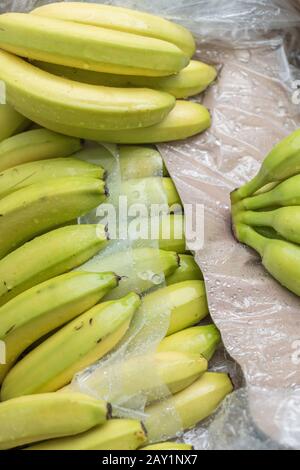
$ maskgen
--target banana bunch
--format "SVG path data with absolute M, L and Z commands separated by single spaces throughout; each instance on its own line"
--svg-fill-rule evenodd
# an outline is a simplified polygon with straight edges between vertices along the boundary
M 299 189 L 300 179 L 300 131 L 296 130 L 274 147 L 264 160 L 258 173 L 253 179 L 231 194 L 233 228 L 236 239 L 256 250 L 261 257 L 262 263 L 266 269 L 277 281 L 296 295 L 300 295 L 300 283 L 299 279 L 300 269 L 300 193 Z

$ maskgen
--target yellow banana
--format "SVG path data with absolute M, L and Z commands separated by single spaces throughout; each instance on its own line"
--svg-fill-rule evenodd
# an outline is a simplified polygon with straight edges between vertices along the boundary
M 121 299 L 116 301 L 105 302 L 94 307 L 71 322 L 38 346 L 13 367 L 5 378 L 1 390 L 1 399 L 5 400 L 23 395 L 48 392 L 57 390 L 70 382 L 75 374 L 98 360 L 117 345 L 128 329 L 132 318 L 141 302 L 139 297 L 136 293 L 131 293 Z
M 164 250 L 169 250 L 174 251 L 178 253 L 184 253 L 186 249 L 185 238 L 185 225 L 184 216 L 180 214 L 172 214 L 170 215 L 164 215 L 160 217 L 159 232 L 159 247 Z
M 85 395 L 76 393 L 71 393 L 57 394 L 51 393 L 17 398 L 0 404 L 0 450 L 9 449 L 40 441 L 44 439 L 52 439 L 58 437 L 69 436 L 87 431 L 97 425 L 103 424 L 110 415 L 110 405 L 101 400 L 96 400 Z
M 162 204 L 166 203 L 170 206 L 177 204 L 181 205 L 181 201 L 176 188 L 171 178 L 166 177 L 162 178 L 158 177 L 146 177 L 148 178 L 132 179 L 123 182 L 121 188 L 121 194 L 127 197 L 127 202 L 128 206 L 138 203 L 139 204 Z
M 159 308 L 164 310 L 169 309 L 170 311 L 170 323 L 167 335 L 170 335 L 185 328 L 196 324 L 208 315 L 208 308 L 204 283 L 203 281 L 192 280 L 194 281 L 184 281 L 155 291 L 145 296 L 143 300 L 143 307 L 148 311 Z
M 180 257 L 180 265 L 176 271 L 168 277 L 166 281 L 167 285 L 170 285 L 187 280 L 203 280 L 203 275 L 200 269 L 193 256 L 191 255 L 180 254 L 179 259 Z
M 120 167 L 122 180 L 134 179 L 157 176 L 167 176 L 167 172 L 162 158 L 159 152 L 153 148 L 137 146 L 127 146 L 121 145 L 119 147 Z
M 50 73 L 72 80 L 99 86 L 122 87 L 143 87 L 155 89 L 167 92 L 178 99 L 181 99 L 196 95 L 203 91 L 215 80 L 217 73 L 214 67 L 199 61 L 191 60 L 189 64 L 177 74 L 165 77 L 146 77 L 130 75 L 117 75 L 106 73 L 96 72 L 75 68 L 67 67 L 60 65 L 37 61 L 34 62 L 34 65 Z
M 69 2 L 68 4 L 62 3 L 55 3 L 36 8 L 31 13 L 37 15 L 96 26 L 105 28 L 163 40 L 174 44 L 185 52 L 190 57 L 194 54 L 196 46 L 193 37 L 189 31 L 183 27 L 173 22 L 168 21 L 158 16 L 135 10 L 115 6 L 80 2 Z
M 171 437 L 173 432 L 172 425 L 172 420 L 164 419 L 164 413 L 166 409 L 170 408 L 175 410 L 181 420 L 183 429 L 187 429 L 192 427 L 213 413 L 221 402 L 232 390 L 232 384 L 227 374 L 221 373 L 206 372 L 195 382 L 189 387 L 164 401 L 149 406 L 146 410 L 147 416 L 144 423 L 148 432 L 149 442 L 155 442 L 161 440 L 162 436 Z
M 106 198 L 106 190 L 105 183 L 101 180 L 95 178 L 83 177 L 66 177 L 39 183 L 26 187 L 11 194 L 0 200 L 0 258 L 2 258 L 20 245 L 36 236 L 61 225 L 87 213 L 102 203 Z
M 199 355 L 185 353 L 174 351 L 168 351 L 147 355 L 142 355 L 125 360 L 124 362 L 115 366 L 109 366 L 109 372 L 105 368 L 100 370 L 87 382 L 90 389 L 97 391 L 99 396 L 108 397 L 112 404 L 118 403 L 124 397 L 132 397 L 141 393 L 146 397 L 148 403 L 152 402 L 165 396 L 179 392 L 190 385 L 207 370 L 207 360 Z M 111 373 L 113 377 L 117 376 L 120 381 L 120 386 L 113 389 L 108 378 Z
M 44 116 L 39 116 L 38 122 L 45 127 L 58 132 L 62 132 L 67 135 L 74 136 L 96 141 L 124 144 L 144 144 L 159 143 L 180 140 L 193 136 L 206 130 L 211 124 L 211 117 L 209 111 L 202 105 L 188 101 L 182 101 L 178 100 L 174 108 L 164 120 L 160 123 L 146 128 L 120 130 L 116 131 L 100 130 L 85 127 L 84 129 L 77 126 L 73 126 L 69 124 L 59 124 L 53 120 L 51 120 Z
M 93 256 L 107 244 L 107 235 L 103 226 L 99 225 L 74 225 L 60 228 L 43 235 L 27 243 L 8 255 L 0 261 L 0 306 L 17 295 L 30 288 L 40 283 L 58 275 L 66 272 L 80 265 Z
M 211 324 L 210 325 L 200 326 L 196 326 L 182 330 L 163 339 L 158 346 L 157 350 L 158 352 L 169 351 L 177 351 L 192 354 L 200 354 L 208 360 L 210 360 L 221 341 L 221 337 L 219 332 L 215 325 Z
M 0 170 L 1 172 L 9 168 L 26 163 L 46 159 L 67 157 L 81 148 L 80 140 L 76 138 L 67 137 L 45 129 L 34 129 L 9 138 L 0 143 Z
M 55 76 L 41 70 L 20 58 L 0 50 L 0 79 L 5 82 L 8 102 L 24 115 L 41 126 L 45 116 L 56 124 L 60 133 L 64 133 L 64 125 L 77 126 L 84 134 L 85 129 L 102 130 L 108 129 L 113 130 L 137 128 L 143 126 L 150 126 L 161 122 L 168 114 L 175 105 L 175 98 L 167 93 L 155 90 L 136 88 L 126 89 L 95 86 L 76 82 Z M 4 14 L 0 18 L 0 38 L 2 30 L 1 26 Z M 81 43 L 83 38 L 78 37 Z M 78 49 L 82 50 L 81 45 Z
M 30 121 L 26 118 L 13 109 L 9 104 L 0 104 L 0 142 L 12 136 L 13 135 L 23 131 L 30 125 Z
M 135 420 L 125 419 L 113 419 L 108 421 L 104 424 L 96 427 L 84 433 L 73 436 L 51 440 L 39 443 L 33 446 L 26 448 L 26 450 L 36 450 L 40 451 L 55 450 L 134 450 L 145 444 L 147 440 L 146 431 L 141 422 Z
M 14 192 L 30 185 L 43 182 L 47 185 L 49 181 L 69 176 L 84 176 L 101 179 L 105 177 L 105 170 L 100 166 L 92 164 L 73 158 L 55 158 L 57 159 L 42 160 L 23 164 L 6 170 L 0 173 L 0 198 L 8 195 Z
M 0 383 L 20 355 L 24 351 L 36 341 L 57 328 L 65 324 L 98 303 L 109 291 L 118 285 L 118 277 L 112 273 L 104 273 L 72 272 L 54 278 L 37 285 L 19 295 L 0 308 L 0 339 L 5 342 L 6 354 L 6 365 L 0 365 Z
M 179 71 L 189 63 L 189 57 L 182 52 L 179 48 L 171 43 L 154 38 L 145 37 L 125 32 L 44 17 L 32 14 L 12 13 L 8 13 L 0 15 L 0 45 L 2 49 L 26 58 L 35 59 L 57 64 L 103 72 L 122 74 L 158 76 L 170 75 Z
M 193 450 L 193 446 L 189 444 L 174 442 L 163 442 L 161 443 L 160 443 L 149 445 L 140 449 L 141 450 L 151 451 L 154 450 Z

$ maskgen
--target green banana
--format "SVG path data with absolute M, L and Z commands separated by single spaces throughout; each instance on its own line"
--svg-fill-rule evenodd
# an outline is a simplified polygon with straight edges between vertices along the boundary
M 5 378 L 2 385 L 1 394 L 2 400 L 7 400 L 18 396 L 55 391 L 69 383 L 75 374 L 98 360 L 115 347 L 124 335 L 129 327 L 131 320 L 141 301 L 136 293 L 131 293 L 119 300 L 107 302 L 97 305 L 68 324 L 38 346 L 13 367 Z
M 26 58 L 35 59 L 58 64 L 97 71 L 120 74 L 162 76 L 170 75 L 179 71 L 189 63 L 189 57 L 182 52 L 178 47 L 166 41 L 89 25 L 49 18 L 31 14 L 13 13 L 8 13 L 0 15 L 0 45 L 2 49 Z
M 250 196 L 268 183 L 282 181 L 300 172 L 300 129 L 298 129 L 291 134 L 274 147 L 264 160 L 258 173 L 251 181 L 231 193 L 231 198 L 233 204 L 244 198 Z
M 170 393 L 174 394 L 189 386 L 207 370 L 207 360 L 199 355 L 184 353 L 176 351 L 166 351 L 162 352 L 157 352 L 148 356 L 142 355 L 130 358 L 115 366 L 109 366 L 109 372 L 113 376 L 117 376 L 120 381 L 120 386 L 113 389 L 108 378 L 107 369 L 99 370 L 95 377 L 90 378 L 88 383 L 89 389 L 100 392 L 100 396 L 109 396 L 109 400 L 114 404 L 120 402 L 124 396 L 128 398 L 142 393 L 146 398 L 148 403 L 155 401 Z
M 16 191 L 24 188 L 30 185 L 42 182 L 46 184 L 50 181 L 69 176 L 74 177 L 84 176 L 102 179 L 105 177 L 105 172 L 103 168 L 97 165 L 92 164 L 73 158 L 58 158 L 27 163 L 8 169 L 0 173 L 0 198 L 8 195 Z
M 113 130 L 138 128 L 144 126 L 150 126 L 161 122 L 168 114 L 175 105 L 175 98 L 165 92 L 142 88 L 125 89 L 120 88 L 100 87 L 76 82 L 55 76 L 41 70 L 18 57 L 0 50 L 0 79 L 5 82 L 8 102 L 24 115 L 38 124 L 43 126 L 44 115 L 50 121 L 56 124 L 59 133 L 64 133 L 64 126 L 68 125 L 78 127 L 84 135 L 85 129 L 102 130 Z M 1 34 L 3 30 L 1 26 L 4 14 L 0 18 L 0 45 L 1 43 Z M 83 38 L 78 37 L 81 43 Z M 77 49 L 82 51 L 82 46 Z
M 170 207 L 177 204 L 181 205 L 181 201 L 176 188 L 171 178 L 165 177 L 164 178 L 158 177 L 146 177 L 148 178 L 133 179 L 127 180 L 122 183 L 120 191 L 122 195 L 127 197 L 127 202 L 128 206 L 138 203 L 139 204 L 162 204 L 167 203 Z
M 193 450 L 193 446 L 189 444 L 174 442 L 163 442 L 161 443 L 160 443 L 149 445 L 140 449 L 141 450 L 147 450 L 145 451 L 152 450 L 183 450 Z
M 168 21 L 158 16 L 135 10 L 115 6 L 92 3 L 87 4 L 83 2 L 69 2 L 68 4 L 60 3 L 54 3 L 34 9 L 31 13 L 37 15 L 68 21 L 76 22 L 109 29 L 135 34 L 141 36 L 151 37 L 172 43 L 182 50 L 190 57 L 195 53 L 196 46 L 192 34 L 185 28 L 173 22 Z
M 236 237 L 240 242 L 249 246 L 258 252 L 262 259 L 262 264 L 271 275 L 281 284 L 292 292 L 299 296 L 300 294 L 300 247 L 292 243 L 286 241 L 275 239 L 270 239 L 259 234 L 251 227 L 241 223 L 237 223 L 234 228 Z
M 51 439 L 58 437 L 69 436 L 87 431 L 97 425 L 103 424 L 110 415 L 110 405 L 101 400 L 96 400 L 85 395 L 77 393 L 70 393 L 58 394 L 50 393 L 16 398 L 0 404 L 0 450 L 9 449 L 40 441 L 44 439 Z
M 155 442 L 161 440 L 162 435 L 171 437 L 173 432 L 172 425 L 172 420 L 164 419 L 164 413 L 166 409 L 173 408 L 181 420 L 183 429 L 188 429 L 194 426 L 199 422 L 211 415 L 216 409 L 221 402 L 233 389 L 231 381 L 227 374 L 221 373 L 206 372 L 196 381 L 191 386 L 171 397 L 161 402 L 149 406 L 146 410 L 147 418 L 143 421 L 148 432 L 149 442 Z
M 120 160 L 120 168 L 122 180 L 134 179 L 157 176 L 168 176 L 167 171 L 162 158 L 159 152 L 153 148 L 137 146 L 128 146 L 120 145 L 118 149 Z
M 79 150 L 80 150 L 81 146 L 79 139 L 60 135 L 46 129 L 34 129 L 9 138 L 0 143 L 0 171 L 2 172 L 10 168 L 26 163 L 45 159 L 66 157 Z
M 83 177 L 67 177 L 38 183 L 24 188 L 11 194 L 0 200 L 0 258 L 2 258 L 20 245 L 36 236 L 61 225 L 87 213 L 102 203 L 106 198 L 106 190 L 105 183 L 101 180 L 95 178 Z M 18 230 L 14 229 L 18 226 Z
M 211 324 L 210 325 L 200 326 L 196 326 L 182 330 L 163 339 L 158 346 L 157 350 L 158 352 L 169 351 L 176 351 L 191 354 L 201 354 L 206 360 L 210 360 L 214 354 L 217 347 L 221 341 L 221 337 L 219 332 L 215 325 Z
M 105 273 L 71 272 L 54 278 L 37 285 L 19 295 L 0 308 L 0 339 L 5 342 L 6 352 L 6 365 L 0 365 L 0 383 L 20 355 L 24 351 L 36 341 L 52 331 L 68 322 L 95 305 L 112 289 L 118 285 L 119 278 L 114 273 Z
M 203 280 L 203 275 L 200 269 L 193 256 L 191 255 L 179 254 L 180 262 L 179 260 L 180 265 L 177 270 L 166 279 L 167 285 L 171 285 L 180 282 L 188 280 Z
M 77 126 L 73 126 L 69 124 L 59 124 L 43 116 L 39 116 L 39 123 L 43 126 L 58 132 L 62 132 L 67 135 L 75 136 L 95 141 L 100 141 L 123 144 L 144 144 L 159 143 L 180 140 L 190 137 L 202 132 L 211 126 L 211 117 L 209 111 L 202 105 L 188 101 L 182 101 L 178 100 L 174 108 L 164 120 L 160 123 L 146 128 L 132 129 L 114 131 L 102 130 L 97 130 L 85 127 L 84 129 Z
M 184 216 L 180 214 L 172 214 L 170 215 L 164 215 L 159 218 L 159 245 L 160 249 L 174 251 L 178 253 L 183 253 L 186 251 L 185 228 L 185 223 Z
M 167 336 L 188 327 L 196 324 L 208 315 L 208 308 L 204 283 L 203 281 L 191 280 L 193 281 L 184 281 L 155 291 L 145 296 L 143 300 L 143 306 L 147 311 L 151 311 L 152 308 L 158 308 L 159 304 L 163 310 L 170 309 L 170 324 L 167 332 Z
M 288 207 L 283 207 L 270 211 L 261 212 L 249 211 L 238 213 L 235 219 L 235 223 L 240 223 L 252 226 L 257 226 L 270 227 L 276 231 L 279 235 L 288 241 L 294 242 L 300 244 L 300 206 L 286 206 Z
M 44 62 L 34 61 L 34 65 L 50 73 L 76 81 L 100 86 L 123 87 L 143 87 L 155 89 L 167 92 L 178 99 L 181 99 L 196 95 L 203 91 L 215 80 L 217 73 L 215 68 L 200 61 L 191 60 L 189 64 L 177 74 L 165 77 L 146 77 L 131 75 L 117 75 L 106 73 L 96 72 L 54 64 Z
M 0 104 L 0 142 L 10 137 L 15 134 L 23 131 L 30 125 L 30 121 L 26 118 L 13 109 L 9 104 Z
M 234 215 L 243 210 L 250 210 L 275 208 L 279 206 L 291 206 L 300 205 L 300 174 L 291 177 L 277 185 L 275 188 L 267 192 L 243 199 L 233 206 L 232 210 Z
M 66 272 L 80 265 L 93 256 L 107 245 L 107 235 L 103 226 L 99 225 L 77 225 L 63 227 L 52 231 L 32 240 L 8 255 L 0 261 L 0 305 L 2 305 L 14 297 L 26 290 L 40 283 L 58 275 Z
M 106 297 L 108 299 L 119 298 L 134 289 L 137 292 L 142 293 L 160 284 L 171 274 L 178 268 L 179 260 L 178 256 L 175 252 L 159 250 L 155 248 L 133 248 L 128 251 L 117 251 L 99 259 L 96 257 L 85 265 L 80 267 L 79 270 L 83 270 L 101 272 L 112 271 L 117 273 L 122 278 L 119 286 L 112 290 L 110 294 Z
M 141 422 L 129 419 L 113 419 L 100 426 L 97 426 L 90 430 L 77 435 L 63 438 L 54 439 L 36 444 L 36 445 L 26 448 L 25 450 L 36 450 L 40 451 L 55 450 L 134 450 L 145 444 L 147 441 L 146 431 Z

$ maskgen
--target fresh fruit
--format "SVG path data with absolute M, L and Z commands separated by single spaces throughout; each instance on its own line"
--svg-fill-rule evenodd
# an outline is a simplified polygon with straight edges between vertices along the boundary
M 174 442 L 160 442 L 162 443 L 152 444 L 140 449 L 140 450 L 144 450 L 149 451 L 156 450 L 193 450 L 193 446 L 189 444 Z
M 139 297 L 136 293 L 131 293 L 119 300 L 101 303 L 78 317 L 42 343 L 27 355 L 13 367 L 5 378 L 2 385 L 1 396 L 2 400 L 7 400 L 18 396 L 39 393 L 44 393 L 57 390 L 70 382 L 75 374 L 97 361 L 116 346 L 128 329 L 132 318 L 141 302 Z
M 180 262 L 179 260 L 180 265 L 177 270 L 166 279 L 167 285 L 171 285 L 180 282 L 188 280 L 203 280 L 203 275 L 200 269 L 193 256 L 191 255 L 179 254 Z
M 164 215 L 159 218 L 159 245 L 160 249 L 174 251 L 178 253 L 184 253 L 186 249 L 185 232 L 185 223 L 184 216 L 180 214 L 172 214 L 170 215 Z
M 270 239 L 259 234 L 251 227 L 241 223 L 237 223 L 234 228 L 235 234 L 239 241 L 249 246 L 258 252 L 262 259 L 262 264 L 273 277 L 285 287 L 297 295 L 300 296 L 300 247 L 292 243 L 277 239 Z
M 9 138 L 0 143 L 0 171 L 2 172 L 7 169 L 26 163 L 46 159 L 67 157 L 81 148 L 81 144 L 79 139 L 61 135 L 46 129 L 34 129 Z
M 43 182 L 32 185 L 19 190 L 11 194 L 0 200 L 0 258 L 2 258 L 20 245 L 36 236 L 61 225 L 87 213 L 102 203 L 106 198 L 106 187 L 103 181 L 95 178 L 87 177 L 65 177 L 47 182 Z
M 232 202 L 235 203 L 244 198 L 253 195 L 258 190 L 271 182 L 278 182 L 286 179 L 300 172 L 300 130 L 298 129 L 291 134 L 276 145 L 264 160 L 258 173 L 251 181 L 246 183 L 240 188 L 232 192 L 231 195 Z
M 196 95 L 203 91 L 215 80 L 217 73 L 215 68 L 200 61 L 191 60 L 189 64 L 177 74 L 165 77 L 146 77 L 130 75 L 118 75 L 91 71 L 38 61 L 34 61 L 34 65 L 50 73 L 76 81 L 100 86 L 123 87 L 143 87 L 155 89 L 167 92 L 178 99 L 181 99 Z
M 0 104 L 0 142 L 10 137 L 15 134 L 23 131 L 30 125 L 30 121 L 26 118 L 13 109 L 9 104 Z
M 109 291 L 118 285 L 119 278 L 114 273 L 105 273 L 71 272 L 54 278 L 37 285 L 19 295 L 0 308 L 0 339 L 5 342 L 6 352 L 6 365 L 0 365 L 0 383 L 20 355 L 24 351 L 36 341 L 89 309 L 99 302 Z
M 151 147 L 133 146 L 128 146 L 120 145 L 118 149 L 120 160 L 120 168 L 122 180 L 134 179 L 141 178 L 159 176 L 167 176 L 167 171 L 164 165 L 163 159 L 158 151 Z
M 128 89 L 104 87 L 100 87 L 76 82 L 55 76 L 41 70 L 22 59 L 4 51 L 0 51 L 0 79 L 4 81 L 6 85 L 8 102 L 14 106 L 17 110 L 38 124 L 43 125 L 44 119 L 55 123 L 58 132 L 64 133 L 64 125 L 77 127 L 84 135 L 85 129 L 102 130 L 114 130 L 136 128 L 153 125 L 161 122 L 168 114 L 175 105 L 175 98 L 164 92 L 148 89 L 134 88 Z M 2 29 L 1 25 L 4 14 L 0 18 L 0 45 Z M 82 42 L 83 38 L 77 37 L 78 41 Z M 77 50 L 82 50 L 81 45 Z
M 122 403 L 122 401 L 141 394 L 147 399 L 147 403 L 155 401 L 169 395 L 170 393 L 174 394 L 189 386 L 207 370 L 207 360 L 199 355 L 184 353 L 176 351 L 165 351 L 147 355 L 143 354 L 135 356 L 114 365 L 110 365 L 108 369 L 104 368 L 96 373 L 87 381 L 89 389 L 94 390 L 100 396 L 109 397 L 109 400 L 113 405 Z M 118 377 L 119 382 L 119 386 L 112 387 L 109 377 Z
M 210 360 L 214 354 L 217 347 L 221 341 L 221 337 L 219 332 L 215 325 L 212 324 L 208 325 L 191 327 L 173 334 L 163 339 L 158 346 L 157 350 L 158 352 L 169 351 L 176 351 L 191 354 L 200 354 L 208 360 Z
M 64 436 L 69 436 L 87 431 L 97 425 L 103 424 L 110 415 L 110 406 L 101 400 L 96 400 L 85 395 L 77 393 L 72 393 L 56 394 L 52 393 L 16 398 L 0 404 L 0 450 L 9 449 L 31 443 L 37 442 L 46 439 L 51 439 Z
M 180 140 L 190 137 L 202 132 L 211 126 L 211 119 L 209 111 L 203 106 L 199 104 L 187 101 L 182 101 L 178 100 L 174 108 L 164 120 L 159 124 L 145 128 L 121 130 L 116 131 L 100 130 L 96 130 L 88 127 L 82 128 L 68 124 L 59 124 L 45 116 L 39 116 L 39 123 L 45 127 L 58 132 L 62 132 L 67 135 L 75 136 L 95 141 L 125 144 L 144 144 L 159 143 Z
M 204 281 L 184 281 L 155 291 L 145 296 L 143 300 L 143 309 L 150 312 L 159 309 L 165 311 L 170 311 L 170 324 L 166 335 L 169 335 L 188 327 L 196 324 L 208 315 L 208 308 L 205 290 Z
M 44 160 L 26 163 L 6 170 L 0 173 L 0 198 L 8 195 L 11 193 L 26 187 L 30 185 L 43 182 L 47 185 L 49 181 L 69 176 L 74 177 L 84 176 L 102 179 L 105 175 L 105 171 L 101 166 L 88 163 L 75 158 L 58 158 L 54 159 Z
M 147 442 L 146 431 L 141 422 L 135 420 L 125 419 L 113 419 L 100 426 L 95 427 L 87 432 L 73 436 L 46 441 L 27 448 L 26 450 L 37 450 L 41 451 L 54 450 L 134 450 Z
M 127 202 L 128 206 L 138 203 L 139 204 L 167 204 L 171 206 L 178 204 L 181 205 L 181 201 L 176 188 L 171 178 L 166 177 L 162 178 L 158 177 L 147 177 L 149 178 L 131 179 L 123 182 L 120 191 L 122 195 L 127 197 Z
M 190 57 L 194 54 L 196 46 L 193 38 L 190 32 L 183 27 L 173 22 L 168 21 L 158 16 L 135 10 L 115 6 L 92 3 L 87 4 L 84 2 L 69 2 L 68 4 L 62 3 L 54 3 L 34 9 L 31 13 L 37 15 L 69 21 L 81 23 L 134 34 L 163 40 L 174 44 L 185 52 Z
M 195 382 L 189 387 L 164 401 L 149 406 L 146 410 L 147 416 L 144 423 L 148 432 L 149 441 L 153 442 L 161 440 L 163 436 L 171 437 L 173 433 L 173 421 L 168 419 L 163 419 L 166 414 L 166 410 L 174 408 L 182 423 L 183 429 L 187 429 L 192 427 L 212 414 L 221 402 L 233 389 L 231 381 L 227 374 L 221 373 L 206 372 Z
M 159 76 L 170 75 L 179 71 L 189 63 L 189 57 L 182 52 L 178 47 L 168 42 L 153 38 L 140 36 L 120 31 L 44 17 L 32 14 L 14 13 L 7 13 L 0 16 L 0 44 L 1 48 L 12 53 L 26 58 L 40 60 L 52 63 L 96 71 L 120 74 Z
M 0 306 L 20 293 L 40 283 L 58 275 L 66 272 L 82 264 L 93 256 L 107 245 L 107 235 L 103 226 L 99 225 L 77 225 L 59 228 L 32 240 L 8 255 L 0 261 Z

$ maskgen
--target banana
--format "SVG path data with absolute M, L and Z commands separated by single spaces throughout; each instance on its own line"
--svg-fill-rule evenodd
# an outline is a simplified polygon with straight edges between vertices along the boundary
M 21 189 L 11 194 L 0 200 L 0 258 L 2 258 L 20 245 L 36 236 L 61 225 L 87 213 L 102 203 L 106 198 L 106 190 L 105 183 L 101 180 L 95 178 L 83 177 L 66 177 L 39 183 Z
M 153 148 L 137 146 L 126 146 L 122 145 L 118 148 L 120 160 L 120 167 L 122 180 L 134 179 L 158 176 L 168 176 L 163 160 L 159 152 Z
M 173 408 L 181 420 L 183 429 L 188 429 L 194 426 L 199 422 L 211 415 L 216 409 L 221 402 L 233 389 L 231 381 L 227 374 L 221 373 L 206 372 L 196 381 L 191 386 L 171 397 L 161 402 L 149 406 L 146 410 L 147 418 L 143 421 L 148 432 L 149 442 L 156 442 L 161 440 L 162 435 L 171 436 L 173 432 L 172 425 L 172 420 L 164 419 L 164 413 L 166 409 Z
M 76 393 L 53 394 L 45 394 L 16 398 L 0 404 L 0 448 L 1 450 L 14 448 L 46 439 L 52 439 L 58 437 L 69 436 L 87 431 L 97 425 L 103 424 L 110 415 L 110 405 L 101 400 L 96 400 L 85 395 Z
M 142 293 L 160 284 L 171 274 L 178 268 L 179 260 L 178 256 L 175 252 L 159 250 L 158 249 L 145 247 L 146 248 L 133 248 L 128 251 L 117 251 L 99 259 L 96 257 L 77 269 L 81 270 L 101 272 L 112 271 L 117 273 L 122 278 L 119 286 L 112 290 L 110 294 L 105 298 L 114 299 L 119 298 L 134 289 L 137 292 Z
M 135 10 L 115 6 L 92 3 L 87 4 L 83 2 L 69 2 L 69 4 L 55 3 L 36 8 L 31 13 L 37 15 L 68 21 L 76 22 L 134 34 L 158 39 L 172 43 L 185 52 L 185 54 L 191 57 L 195 52 L 196 46 L 192 35 L 187 29 L 173 22 L 168 21 L 158 16 Z
M 262 259 L 262 264 L 271 275 L 282 285 L 297 295 L 300 296 L 300 247 L 292 243 L 277 239 L 270 239 L 259 234 L 251 227 L 241 223 L 237 223 L 234 228 L 236 237 L 240 242 L 249 246 L 258 252 Z
M 146 431 L 142 423 L 136 420 L 126 419 L 112 419 L 103 424 L 83 433 L 73 436 L 62 438 L 54 439 L 36 444 L 36 445 L 26 448 L 26 450 L 36 450 L 40 451 L 55 450 L 134 450 L 145 444 L 147 441 Z
M 157 450 L 193 450 L 193 446 L 189 444 L 174 442 L 164 442 L 160 443 L 149 445 L 138 450 L 144 450 L 148 451 Z
M 81 144 L 79 139 L 61 135 L 45 129 L 34 129 L 9 138 L 0 143 L 0 171 L 2 172 L 10 168 L 26 163 L 45 159 L 66 157 L 81 149 Z
M 153 308 L 158 308 L 158 306 L 165 311 L 166 309 L 170 309 L 170 324 L 167 332 L 167 336 L 188 327 L 196 324 L 208 315 L 208 308 L 205 290 L 204 281 L 184 281 L 155 291 L 145 296 L 143 300 L 143 308 L 150 312 Z
M 1 394 L 2 400 L 7 400 L 18 396 L 39 393 L 44 393 L 57 390 L 70 382 L 75 374 L 98 360 L 117 345 L 128 329 L 132 318 L 135 312 L 142 302 L 136 293 L 131 293 L 121 299 L 116 301 L 105 302 L 94 307 L 78 317 L 38 346 L 14 366 L 6 376 L 2 385 Z
M 100 130 L 85 127 L 84 129 L 77 126 L 73 126 L 69 124 L 59 124 L 44 115 L 38 117 L 40 125 L 58 132 L 62 132 L 67 135 L 79 137 L 100 142 L 106 142 L 124 144 L 146 144 L 167 142 L 185 139 L 202 132 L 211 126 L 211 117 L 209 111 L 202 105 L 188 101 L 182 101 L 178 100 L 174 108 L 162 122 L 156 125 L 145 128 L 121 130 L 116 131 Z
M 164 76 L 179 72 L 183 68 L 189 63 L 189 57 L 181 50 L 171 43 L 154 38 L 140 36 L 130 33 L 117 31 L 110 29 L 71 22 L 31 14 L 13 13 L 7 13 L 0 16 L 0 44 L 1 48 L 14 54 L 27 58 L 84 69 L 119 74 L 159 76 Z
M 170 215 L 164 215 L 159 218 L 159 245 L 160 249 L 174 251 L 178 253 L 183 253 L 186 251 L 185 228 L 185 223 L 184 216 L 180 214 L 172 214 Z
M 148 404 L 169 394 L 170 393 L 174 394 L 189 386 L 207 370 L 207 360 L 199 355 L 183 353 L 176 351 L 165 351 L 147 355 L 141 355 L 130 358 L 115 366 L 109 366 L 109 371 L 106 369 L 99 370 L 95 376 L 90 378 L 88 382 L 88 386 L 91 390 L 95 390 L 100 396 L 109 397 L 109 401 L 113 404 L 122 403 L 123 397 L 129 398 L 141 394 L 146 398 Z M 113 377 L 117 376 L 121 386 L 113 388 L 108 378 L 110 373 Z
M 144 87 L 164 91 L 172 95 L 178 99 L 181 99 L 196 95 L 203 91 L 215 80 L 217 73 L 214 67 L 199 61 L 191 60 L 189 64 L 177 74 L 165 77 L 146 77 L 130 75 L 117 75 L 74 68 L 44 62 L 34 61 L 34 65 L 48 72 L 68 79 L 93 85 L 116 87 Z
M 203 280 L 203 275 L 200 269 L 193 256 L 191 255 L 179 254 L 180 262 L 179 260 L 180 265 L 177 270 L 166 279 L 167 285 L 171 285 L 180 282 L 188 280 Z
M 211 324 L 210 325 L 200 326 L 196 326 L 182 330 L 163 339 L 158 346 L 157 352 L 176 351 L 191 354 L 201 354 L 206 360 L 210 360 L 214 354 L 217 347 L 221 341 L 221 337 L 219 332 L 215 325 Z
M 113 130 L 137 128 L 143 126 L 150 126 L 161 122 L 168 114 L 175 105 L 175 98 L 165 92 L 142 88 L 133 88 L 129 89 L 93 86 L 76 82 L 55 76 L 43 71 L 23 60 L 4 51 L 0 51 L 0 79 L 5 82 L 8 102 L 24 115 L 41 126 L 45 116 L 57 126 L 58 132 L 64 133 L 64 125 L 76 126 L 84 134 L 86 129 L 101 130 Z M 2 21 L 4 14 L 0 18 L 0 42 L 1 44 Z M 81 45 L 78 49 L 82 50 Z
M 23 131 L 30 125 L 30 121 L 26 118 L 13 109 L 9 104 L 0 104 L 0 142 L 12 136 L 13 135 Z
M 102 179 L 105 177 L 105 170 L 100 166 L 88 163 L 75 158 L 55 158 L 57 159 L 42 160 L 23 164 L 6 170 L 0 173 L 0 198 L 4 197 L 16 191 L 37 183 L 44 182 L 46 185 L 49 181 L 69 176 L 74 177 L 84 176 Z
M 175 186 L 171 178 L 165 177 L 164 178 L 158 177 L 149 177 L 145 178 L 127 180 L 122 183 L 120 191 L 122 195 L 127 197 L 127 203 L 129 207 L 134 204 L 167 204 L 171 207 L 174 205 L 181 205 L 181 201 Z
M 0 339 L 5 342 L 6 352 L 6 365 L 0 365 L 0 383 L 20 355 L 24 351 L 36 341 L 52 331 L 68 322 L 95 305 L 112 289 L 118 285 L 119 279 L 114 273 L 104 273 L 72 272 L 54 278 L 37 285 L 19 295 L 0 308 Z
M 258 173 L 251 181 L 231 193 L 231 198 L 233 204 L 244 198 L 250 196 L 269 183 L 282 181 L 300 172 L 300 130 L 298 129 L 291 134 L 274 147 L 264 160 Z
M 0 261 L 0 305 L 2 305 L 14 297 L 26 290 L 40 283 L 58 275 L 66 272 L 80 265 L 93 256 L 107 245 L 107 235 L 103 226 L 99 225 L 76 225 L 59 228 L 32 240 L 8 255 Z

